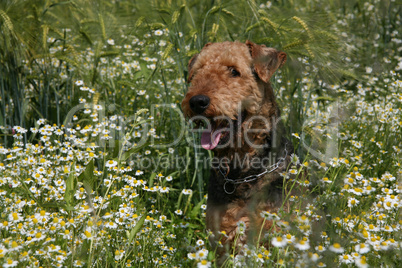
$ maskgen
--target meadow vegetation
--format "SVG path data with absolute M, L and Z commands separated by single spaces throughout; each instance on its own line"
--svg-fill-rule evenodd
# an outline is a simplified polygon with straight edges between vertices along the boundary
M 215 267 L 215 253 L 208 243 L 209 234 L 205 227 L 206 189 L 209 173 L 208 159 L 212 156 L 197 146 L 200 137 L 191 132 L 181 113 L 180 104 L 188 86 L 186 82 L 188 60 L 208 42 L 248 40 L 286 51 L 288 62 L 271 80 L 282 111 L 283 120 L 296 151 L 293 161 L 302 165 L 311 175 L 308 180 L 292 182 L 312 189 L 308 195 L 288 197 L 294 209 L 274 215 L 266 212 L 261 215 L 281 226 L 281 231 L 264 235 L 272 242 L 270 249 L 251 244 L 238 255 L 231 255 L 225 263 L 227 267 L 396 267 L 402 260 L 401 180 L 402 176 L 402 56 L 402 4 L 396 0 L 347 0 L 207 1 L 194 0 L 162 1 L 101 0 L 97 1 L 4 0 L 0 5 L 0 267 Z M 282 174 L 285 178 L 299 170 L 290 169 Z

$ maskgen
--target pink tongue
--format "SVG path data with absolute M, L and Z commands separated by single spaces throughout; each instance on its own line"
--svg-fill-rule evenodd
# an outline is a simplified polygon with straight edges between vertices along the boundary
M 201 139 L 201 144 L 203 148 L 207 150 L 211 150 L 215 148 L 218 144 L 222 133 L 220 132 L 215 133 L 217 132 L 204 131 L 202 134 Z

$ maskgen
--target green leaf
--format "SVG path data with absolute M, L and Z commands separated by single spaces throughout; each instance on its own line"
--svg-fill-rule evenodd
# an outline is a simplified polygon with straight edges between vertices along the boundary
M 325 100 L 330 101 L 334 101 L 336 100 L 332 97 L 328 96 L 320 96 L 316 98 L 315 97 L 314 101 Z
M 79 30 L 79 32 L 82 36 L 88 43 L 88 44 L 92 46 L 93 44 L 93 42 L 90 36 L 83 30 Z
M 154 180 L 156 176 L 156 173 L 152 172 L 149 179 L 149 187 L 154 187 L 152 186 L 154 181 Z
M 114 146 L 113 151 L 112 158 L 114 158 L 114 159 L 118 157 L 120 149 L 121 143 L 120 145 L 120 140 L 115 140 L 114 142 Z
M 100 57 L 114 57 L 119 55 L 121 53 L 118 51 L 104 51 L 106 52 L 102 52 L 100 55 Z
M 60 2 L 52 4 L 51 4 L 47 7 L 50 8 L 60 5 L 64 5 L 71 4 L 71 1 L 64 1 Z M 47 10 L 46 8 L 45 11 Z
M 158 12 L 158 13 L 170 15 L 171 13 L 169 10 L 160 8 L 160 9 L 155 10 Z
M 144 223 L 146 216 L 146 214 L 145 213 L 131 230 L 128 239 L 129 237 L 128 245 L 130 245 L 135 236 L 139 230 L 140 230 Z
M 2 113 L 0 113 L 0 125 L 3 126 L 5 125 L 4 122 L 5 121 L 3 117 Z
M 78 177 L 78 181 L 83 183 L 83 185 L 88 194 L 90 194 L 91 193 L 93 188 L 94 188 L 94 183 L 96 179 L 96 177 L 93 172 L 94 168 L 94 160 L 92 159 L 88 164 L 86 167 L 86 168 Z
M 196 204 L 189 214 L 189 217 L 192 218 L 197 218 L 199 215 L 201 207 L 204 202 L 204 200 L 202 200 Z
M 72 169 L 66 181 L 66 188 L 64 196 L 64 199 L 67 205 L 67 207 L 73 207 L 74 196 L 75 190 L 77 183 L 74 173 L 74 169 Z M 73 166 L 75 166 L 75 162 L 74 161 Z
M 45 202 L 47 203 L 43 203 L 42 202 L 41 207 L 46 208 L 56 208 L 65 207 L 65 203 L 63 202 Z
M 163 29 L 167 27 L 165 24 L 161 23 L 153 23 L 149 24 L 149 26 L 152 30 Z
M 117 83 L 118 85 L 123 86 L 134 88 L 138 86 L 136 84 L 126 80 L 118 80 Z
M 147 142 L 139 146 L 136 146 L 130 149 L 126 152 L 122 154 L 121 159 L 121 161 L 125 161 L 133 154 L 137 152 L 143 148 L 149 145 L 149 142 Z

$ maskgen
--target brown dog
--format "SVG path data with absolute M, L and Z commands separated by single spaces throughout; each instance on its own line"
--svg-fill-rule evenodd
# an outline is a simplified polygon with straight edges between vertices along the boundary
M 255 241 L 262 228 L 272 231 L 273 225 L 271 220 L 263 220 L 261 212 L 266 211 L 276 213 L 283 204 L 284 179 L 281 173 L 287 170 L 293 148 L 290 143 L 283 137 L 279 110 L 269 81 L 274 72 L 286 62 L 286 54 L 275 49 L 247 41 L 245 44 L 238 42 L 207 43 L 201 52 L 190 60 L 188 67 L 191 86 L 182 103 L 182 108 L 186 116 L 196 123 L 202 122 L 206 127 L 201 136 L 201 144 L 204 149 L 213 150 L 215 155 L 209 181 L 206 222 L 207 228 L 211 230 L 214 243 L 220 240 L 226 250 L 220 250 L 221 254 L 232 246 L 235 240 L 237 249 L 248 241 Z

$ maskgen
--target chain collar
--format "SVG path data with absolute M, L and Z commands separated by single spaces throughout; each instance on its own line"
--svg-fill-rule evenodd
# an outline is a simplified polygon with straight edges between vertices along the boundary
M 278 162 L 268 167 L 262 172 L 258 174 L 248 176 L 244 178 L 236 180 L 230 179 L 227 176 L 228 173 L 223 171 L 221 167 L 219 165 L 219 171 L 223 177 L 225 182 L 223 186 L 225 193 L 230 195 L 234 193 L 236 189 L 236 185 L 244 183 L 251 182 L 256 180 L 262 176 L 273 172 L 280 167 L 280 166 L 286 159 L 286 157 L 288 153 L 286 149 L 286 144 L 285 146 L 285 153 L 284 157 L 280 158 Z M 227 185 L 229 184 L 233 185 L 233 190 L 227 190 Z

